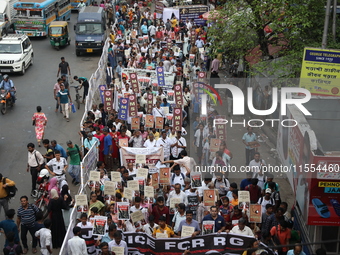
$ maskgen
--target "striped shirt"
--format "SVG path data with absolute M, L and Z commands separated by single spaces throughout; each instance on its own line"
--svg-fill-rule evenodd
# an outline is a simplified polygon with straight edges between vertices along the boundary
M 34 226 L 36 218 L 35 216 L 38 211 L 39 213 L 39 210 L 36 205 L 32 204 L 28 204 L 28 208 L 26 209 L 25 210 L 22 206 L 18 209 L 17 216 L 20 217 L 21 221 L 21 225 L 26 225 L 24 226 L 30 227 Z

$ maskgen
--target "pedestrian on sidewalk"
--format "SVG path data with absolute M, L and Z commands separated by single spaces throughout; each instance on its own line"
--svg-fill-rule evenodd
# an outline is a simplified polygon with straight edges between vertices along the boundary
M 82 158 L 82 154 L 77 144 L 73 144 L 72 141 L 68 140 L 67 143 L 68 148 L 67 149 L 67 155 L 70 156 L 70 161 L 68 169 L 68 171 L 73 180 L 72 181 L 73 184 L 78 185 L 80 182 L 80 165 Z
M 29 172 L 30 171 L 32 179 L 32 185 L 31 194 L 32 196 L 33 192 L 36 188 L 36 183 L 38 175 L 38 173 L 41 169 L 41 167 L 44 163 L 44 159 L 40 152 L 36 150 L 35 149 L 35 145 L 32 143 L 27 144 L 28 154 L 27 172 Z
M 40 111 L 42 111 L 42 110 L 41 106 L 37 106 L 37 112 L 33 114 L 32 121 L 34 122 L 32 123 L 35 128 L 36 137 L 38 144 L 39 147 L 41 147 L 41 140 L 43 139 L 46 125 L 47 123 L 47 119 L 44 113 Z
M 27 196 L 22 196 L 20 199 L 21 205 L 18 210 L 17 213 L 17 227 L 19 232 L 21 229 L 21 239 L 24 249 L 22 254 L 26 254 L 28 251 L 27 237 L 27 233 L 30 232 L 33 241 L 32 244 L 32 252 L 35 253 L 37 252 L 36 248 L 37 244 L 37 240 L 35 236 L 36 229 L 35 224 L 36 219 L 36 215 L 39 211 L 38 207 L 34 204 L 29 204 Z
M 256 135 L 257 134 L 253 133 L 253 128 L 249 126 L 248 125 L 247 130 L 248 132 L 244 134 L 242 139 L 243 143 L 247 146 L 245 147 L 246 153 L 246 166 L 248 166 L 250 162 L 250 161 L 254 159 L 254 155 L 257 150 L 256 148 L 252 147 L 250 143 L 256 141 L 257 139 Z
M 49 219 L 45 219 L 44 224 L 44 228 L 41 229 L 36 232 L 35 235 L 40 241 L 41 250 L 40 251 L 42 255 L 51 255 L 52 253 L 52 236 L 51 231 L 50 229 L 52 225 L 52 221 Z
M 69 99 L 71 104 L 72 102 L 72 100 L 68 90 L 66 89 L 65 88 L 64 84 L 60 84 L 60 90 L 57 94 L 58 105 L 59 103 L 61 106 L 64 117 L 64 119 L 65 117 L 68 123 L 69 121 Z

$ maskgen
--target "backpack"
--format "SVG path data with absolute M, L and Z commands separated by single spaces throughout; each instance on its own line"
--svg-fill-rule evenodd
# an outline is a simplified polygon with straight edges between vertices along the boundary
M 4 248 L 10 251 L 9 252 L 8 254 L 11 255 L 20 255 L 18 254 L 17 254 L 16 250 L 19 244 L 14 244 L 12 247 L 9 245 Z
M 280 194 L 278 191 L 274 191 L 272 194 L 272 197 L 275 201 L 275 206 L 277 206 L 277 209 L 279 207 L 281 203 L 281 199 Z M 275 200 L 276 196 L 277 193 L 279 199 L 277 200 Z
M 270 204 L 274 206 L 275 202 L 276 201 L 272 198 L 270 198 L 270 202 L 272 202 Z M 259 201 L 259 203 L 261 206 L 264 198 L 265 197 L 261 197 Z
M 15 196 L 18 189 L 17 189 L 15 185 L 13 186 L 7 186 L 5 189 L 7 193 L 7 198 L 9 198 L 9 199 L 14 197 Z M 3 177 L 3 184 L 6 184 L 6 178 L 7 180 L 6 176 L 4 179 Z
M 175 178 L 176 174 L 173 174 L 171 180 L 171 182 L 173 182 Z M 184 182 L 185 178 L 185 177 L 183 173 L 180 173 L 183 179 Z

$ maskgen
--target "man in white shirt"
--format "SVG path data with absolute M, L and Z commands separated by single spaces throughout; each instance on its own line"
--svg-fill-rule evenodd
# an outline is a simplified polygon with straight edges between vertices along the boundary
M 171 175 L 170 184 L 170 185 L 174 187 L 176 183 L 177 184 L 181 184 L 182 190 L 184 189 L 185 183 L 185 175 L 182 173 L 181 172 L 180 167 L 177 165 L 176 164 L 173 168 L 174 173 Z
M 175 184 L 175 186 L 174 190 L 170 192 L 166 203 L 166 206 L 170 206 L 170 202 L 171 198 L 180 198 L 180 203 L 188 204 L 187 197 L 183 191 L 181 191 L 181 184 Z
M 177 207 L 177 211 L 174 216 L 172 220 L 172 227 L 176 235 L 178 232 L 179 226 L 181 222 L 181 221 L 186 220 L 185 205 L 184 203 L 179 203 Z
M 124 255 L 128 255 L 128 250 L 127 243 L 124 241 L 122 241 L 122 235 L 121 233 L 117 231 L 114 235 L 114 240 L 110 242 L 109 243 L 109 250 L 112 251 L 112 247 L 123 247 L 124 249 Z
M 85 240 L 79 237 L 81 233 L 81 228 L 77 226 L 76 225 L 73 229 L 73 231 L 74 237 L 69 240 L 68 241 L 68 246 L 67 244 L 68 250 L 68 254 L 71 255 L 82 255 L 87 254 L 87 251 L 86 244 Z
M 156 28 L 151 21 L 150 27 L 149 25 L 148 31 L 150 35 L 150 37 L 156 34 Z
M 186 150 L 182 150 L 180 153 L 180 158 L 176 160 L 170 160 L 162 162 L 163 164 L 168 163 L 172 163 L 180 165 L 181 169 L 181 172 L 186 175 L 190 174 L 190 171 L 192 168 L 193 170 L 196 165 L 194 158 L 188 156 L 187 152 Z
M 234 227 L 230 230 L 230 233 L 241 235 L 249 236 L 254 237 L 254 235 L 252 231 L 249 227 L 246 226 L 246 222 L 245 222 L 244 218 L 242 218 L 238 220 L 238 225 Z
M 101 110 L 100 112 L 99 109 L 98 109 L 96 104 L 95 103 L 92 107 L 92 108 L 91 112 L 93 113 L 95 117 L 95 121 L 102 118 Z
M 199 35 L 198 38 L 195 43 L 195 45 L 199 48 L 203 48 L 204 46 L 204 42 Z
M 173 160 L 178 159 L 180 153 L 187 147 L 186 140 L 186 139 L 181 136 L 182 131 L 177 131 L 177 133 L 176 137 L 172 138 L 172 143 L 170 147 L 171 147 L 171 157 L 169 157 Z
M 170 58 L 168 57 L 166 57 L 166 59 L 163 63 L 164 68 L 164 72 L 169 72 L 170 68 L 172 65 L 170 61 Z
M 133 167 L 133 163 L 130 162 L 129 164 L 128 162 L 127 169 L 129 172 L 129 176 L 136 176 L 137 172 L 137 170 Z
M 153 118 L 160 117 L 164 118 L 164 113 L 163 108 L 160 107 L 160 102 L 158 101 L 156 102 L 156 106 L 157 107 L 153 108 L 152 113 L 152 115 L 155 117 Z
M 87 213 L 82 213 L 80 218 L 81 222 L 79 222 L 76 226 L 81 228 L 81 233 L 80 237 L 89 243 L 86 246 L 88 255 L 89 254 L 94 254 L 96 250 L 95 246 L 95 242 L 93 234 L 93 225 L 88 221 Z
M 154 134 L 152 133 L 149 134 L 149 139 L 147 139 L 144 143 L 144 147 L 147 148 L 152 148 L 156 147 L 156 142 L 157 142 L 154 138 Z
M 134 136 L 130 139 L 128 143 L 133 145 L 132 146 L 132 147 L 137 148 L 143 148 L 143 144 L 144 140 L 139 130 L 138 130 L 134 132 Z
M 44 222 L 44 228 L 42 228 L 36 232 L 35 231 L 35 236 L 40 240 L 41 252 L 42 255 L 48 255 L 52 254 L 52 237 L 50 228 L 52 224 L 52 222 L 50 219 L 46 219 Z
M 153 232 L 156 227 L 157 227 L 159 226 L 155 223 L 154 222 L 154 216 L 152 215 L 151 214 L 148 218 L 149 223 L 147 223 L 147 224 L 143 226 L 143 232 L 144 232 L 149 235 L 152 236 Z
M 164 160 L 168 160 L 170 157 L 170 151 L 171 139 L 167 137 L 167 132 L 164 130 L 162 130 L 161 135 L 161 137 L 157 140 L 156 145 L 156 147 L 163 147 L 164 159 Z
M 260 154 L 259 152 L 255 152 L 254 155 L 254 159 L 250 161 L 249 166 L 252 172 L 255 173 L 259 173 L 261 168 L 266 165 L 266 162 L 262 159 L 260 158 Z
M 62 157 L 60 151 L 55 151 L 55 158 L 54 158 L 47 163 L 45 167 L 49 172 L 52 176 L 63 177 L 65 177 L 66 170 L 68 166 L 66 159 Z

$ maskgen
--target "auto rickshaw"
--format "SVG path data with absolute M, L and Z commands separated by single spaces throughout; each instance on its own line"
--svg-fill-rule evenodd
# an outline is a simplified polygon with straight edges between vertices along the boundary
M 61 46 L 70 45 L 70 39 L 71 41 L 68 24 L 66 21 L 53 21 L 50 26 L 49 28 L 49 32 L 50 42 L 52 46 L 58 50 Z

